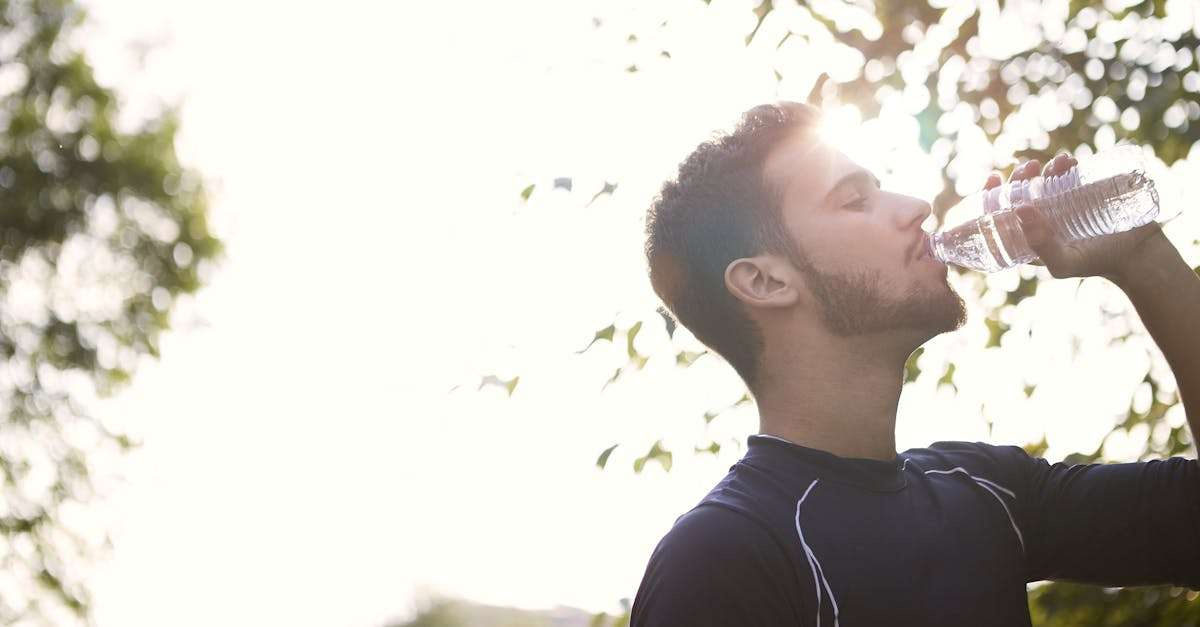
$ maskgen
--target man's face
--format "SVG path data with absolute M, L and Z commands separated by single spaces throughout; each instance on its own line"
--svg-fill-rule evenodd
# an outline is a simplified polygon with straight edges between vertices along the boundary
M 783 224 L 801 256 L 792 260 L 821 308 L 820 317 L 831 332 L 843 336 L 903 329 L 921 330 L 931 335 L 960 328 L 966 317 L 963 301 L 946 282 L 947 266 L 921 254 L 923 243 L 922 223 L 932 210 L 923 200 L 881 190 L 876 177 L 824 142 L 800 137 L 783 142 L 772 154 L 764 166 L 765 179 L 782 193 Z

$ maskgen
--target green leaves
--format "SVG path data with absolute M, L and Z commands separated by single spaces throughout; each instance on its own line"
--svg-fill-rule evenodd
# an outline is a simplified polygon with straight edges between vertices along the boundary
M 600 191 L 596 192 L 585 206 L 591 206 L 601 195 L 611 195 L 617 188 L 617 183 L 608 182 L 606 181 Z
M 624 367 L 618 367 L 601 388 L 602 391 L 612 384 L 616 382 L 620 377 L 624 371 Z
M 657 462 L 667 473 L 671 470 L 673 462 L 673 454 L 663 446 L 662 439 L 654 443 L 646 454 L 633 460 L 633 469 L 635 473 L 641 473 L 649 462 Z M 596 461 L 596 466 L 602 469 L 606 468 L 613 452 L 619 446 L 619 442 L 610 446 L 602 451 Z M 716 454 L 720 449 L 720 444 L 713 442 L 702 450 Z
M 956 368 L 955 363 L 948 363 L 942 377 L 937 382 L 938 386 L 946 385 L 952 388 L 956 393 L 958 390 L 957 385 L 954 383 L 953 378 Z
M 706 426 L 714 420 L 726 411 L 733 409 L 742 405 L 752 403 L 753 400 L 747 391 L 738 400 L 727 406 L 718 409 L 708 410 L 702 415 Z
M 602 340 L 612 342 L 616 329 L 615 325 L 611 324 L 597 331 L 596 331 L 591 341 L 582 349 L 576 352 L 577 354 L 581 354 L 589 349 L 597 342 Z
M 520 377 L 516 376 L 508 380 L 504 380 L 495 375 L 487 375 L 482 377 L 476 391 L 482 390 L 486 386 L 495 386 L 504 389 L 509 397 L 511 397 L 519 381 Z
M 626 331 L 627 349 L 627 354 L 631 362 L 637 369 L 641 369 L 650 357 L 641 354 L 634 348 L 634 341 L 642 326 L 642 322 L 638 321 Z
M 916 381 L 920 374 L 920 370 L 917 365 L 917 361 L 924 352 L 924 347 L 919 347 L 907 358 L 904 368 L 904 383 L 911 383 Z
M 1002 336 L 1010 329 L 1010 325 L 1003 322 L 994 317 L 990 316 L 984 320 L 989 332 L 989 337 L 985 347 L 999 347 Z
M 629 361 L 623 366 L 616 368 L 613 373 L 601 388 L 602 390 L 614 383 L 630 368 L 634 370 L 641 370 L 649 360 L 649 356 L 640 353 L 635 346 L 635 340 L 642 327 L 642 321 L 638 321 L 623 331 L 625 338 L 626 354 Z M 613 342 L 618 331 L 614 323 L 595 332 L 591 341 L 582 349 L 575 354 L 581 354 L 592 348 L 597 342 L 604 341 Z
M 745 37 L 745 44 L 749 45 L 761 26 L 767 14 L 771 12 L 774 8 L 772 0 L 761 0 L 753 10 L 756 20 L 755 25 L 752 32 Z
M 664 448 L 661 440 L 657 440 L 647 454 L 634 460 L 633 466 L 635 473 L 641 473 L 649 461 L 657 461 L 666 471 L 670 471 L 673 460 L 672 453 Z M 725 411 L 754 402 L 747 391 L 735 402 L 725 407 L 704 412 L 703 419 L 707 430 L 707 426 Z M 722 448 L 722 443 L 712 440 L 702 446 L 693 446 L 694 454 L 710 454 L 715 456 L 719 454 Z M 610 446 L 602 451 L 596 461 L 596 465 L 603 470 L 606 466 L 613 452 L 619 445 L 619 443 Z M 741 443 L 738 439 L 730 439 L 735 446 Z
M 708 353 L 707 350 L 697 352 L 684 350 L 680 350 L 675 356 L 676 365 L 685 368 L 690 366 L 700 357 Z
M 1022 448 L 1027 454 L 1033 457 L 1040 457 L 1044 455 L 1049 448 L 1048 442 L 1044 434 L 1039 442 L 1025 444 Z
M 596 465 L 601 469 L 605 468 L 610 457 L 613 452 L 620 444 L 614 444 L 603 451 L 602 451 L 596 461 Z
M 1018 304 L 1025 299 L 1035 295 L 1040 281 L 1036 276 L 1030 278 L 1026 278 L 1022 276 L 1019 280 L 1017 286 L 1006 294 L 1006 304 L 1013 306 Z
M 664 471 L 668 472 L 671 470 L 673 458 L 671 452 L 662 447 L 662 440 L 658 440 L 651 447 L 647 454 L 634 460 L 633 465 L 634 472 L 640 474 L 644 469 L 648 462 L 655 461 L 661 465 Z
M 608 195 L 612 195 L 618 187 L 617 183 L 606 181 L 584 206 L 587 207 L 591 205 L 602 196 Z M 568 192 L 573 191 L 573 179 L 569 177 L 558 177 L 553 180 L 551 189 L 562 189 Z M 536 188 L 536 184 L 532 183 L 521 189 L 520 196 L 523 202 L 528 202 Z
M 1195 601 L 1196 593 L 1183 588 L 1171 586 L 1153 586 L 1118 588 L 1063 582 L 1035 586 L 1028 593 L 1032 624 L 1049 627 L 1072 627 L 1078 625 L 1102 627 L 1122 627 L 1132 625 L 1152 627 L 1168 627 L 1195 624 L 1199 613 Z M 1162 550 L 1172 550 L 1169 546 Z

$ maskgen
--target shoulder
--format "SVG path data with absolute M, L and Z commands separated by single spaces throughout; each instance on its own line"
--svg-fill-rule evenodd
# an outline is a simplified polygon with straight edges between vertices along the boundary
M 1021 447 L 1013 445 L 998 445 L 981 442 L 949 441 L 933 442 L 929 447 L 908 449 L 901 456 L 907 460 L 910 466 L 917 465 L 924 470 L 962 467 L 967 470 L 991 470 L 1005 472 L 1019 472 L 1038 459 L 1032 457 Z
M 656 556 L 669 557 L 674 561 L 695 562 L 736 561 L 744 556 L 746 550 L 773 549 L 777 543 L 766 526 L 746 513 L 716 502 L 705 501 L 679 518 L 660 542 L 655 552 Z
M 902 454 L 907 467 L 926 474 L 964 472 L 972 476 L 997 482 L 1017 491 L 1022 491 L 1034 476 L 1047 465 L 1045 460 L 1031 456 L 1021 447 L 1013 445 L 998 445 L 981 442 L 938 441 L 925 448 L 909 449 Z
M 634 602 L 633 625 L 689 624 L 694 625 L 726 624 L 769 625 L 792 622 L 803 601 L 796 598 L 797 591 L 811 588 L 798 586 L 797 571 L 790 563 L 787 552 L 764 525 L 747 515 L 719 504 L 705 502 L 680 517 L 656 547 L 650 559 Z
M 797 571 L 791 563 L 788 550 L 765 525 L 745 514 L 717 504 L 703 503 L 678 519 L 654 550 L 647 567 L 644 584 L 699 590 L 707 588 L 727 588 L 731 580 L 743 581 L 786 580 L 787 575 Z

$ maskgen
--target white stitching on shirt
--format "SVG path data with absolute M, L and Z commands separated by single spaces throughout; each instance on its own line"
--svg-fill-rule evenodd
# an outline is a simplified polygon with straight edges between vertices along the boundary
M 973 477 L 976 481 L 990 485 L 1008 494 L 1010 497 L 1015 499 L 1016 497 L 1015 493 L 993 482 L 983 478 L 979 477 Z
M 959 472 L 966 475 L 976 482 L 979 486 L 983 488 L 993 495 L 1000 503 L 1009 519 L 1011 525 L 1015 532 L 1023 554 L 1025 553 L 1025 547 L 1022 534 L 1008 506 L 1005 502 L 990 486 L 1000 490 L 1015 499 L 1015 493 L 998 484 L 986 479 L 972 475 L 967 471 L 961 467 L 957 467 L 947 470 L 931 470 L 925 471 L 925 474 L 948 474 Z
M 816 589 L 817 603 L 817 627 L 821 625 L 821 606 L 822 600 L 821 583 L 823 583 L 828 594 L 834 612 L 834 627 L 839 627 L 837 604 L 831 589 L 825 577 L 819 561 L 812 550 L 806 542 L 800 524 L 800 512 L 802 503 L 820 479 L 814 479 L 797 503 L 796 508 L 795 525 L 801 543 L 809 563 Z M 820 582 L 817 581 L 819 572 Z

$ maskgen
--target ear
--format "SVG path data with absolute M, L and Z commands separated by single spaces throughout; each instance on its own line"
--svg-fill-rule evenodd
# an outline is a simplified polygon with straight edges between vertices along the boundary
M 749 306 L 773 308 L 790 306 L 795 304 L 799 296 L 796 273 L 777 256 L 757 256 L 737 259 L 729 263 L 725 271 L 724 279 L 726 288 L 739 300 Z

